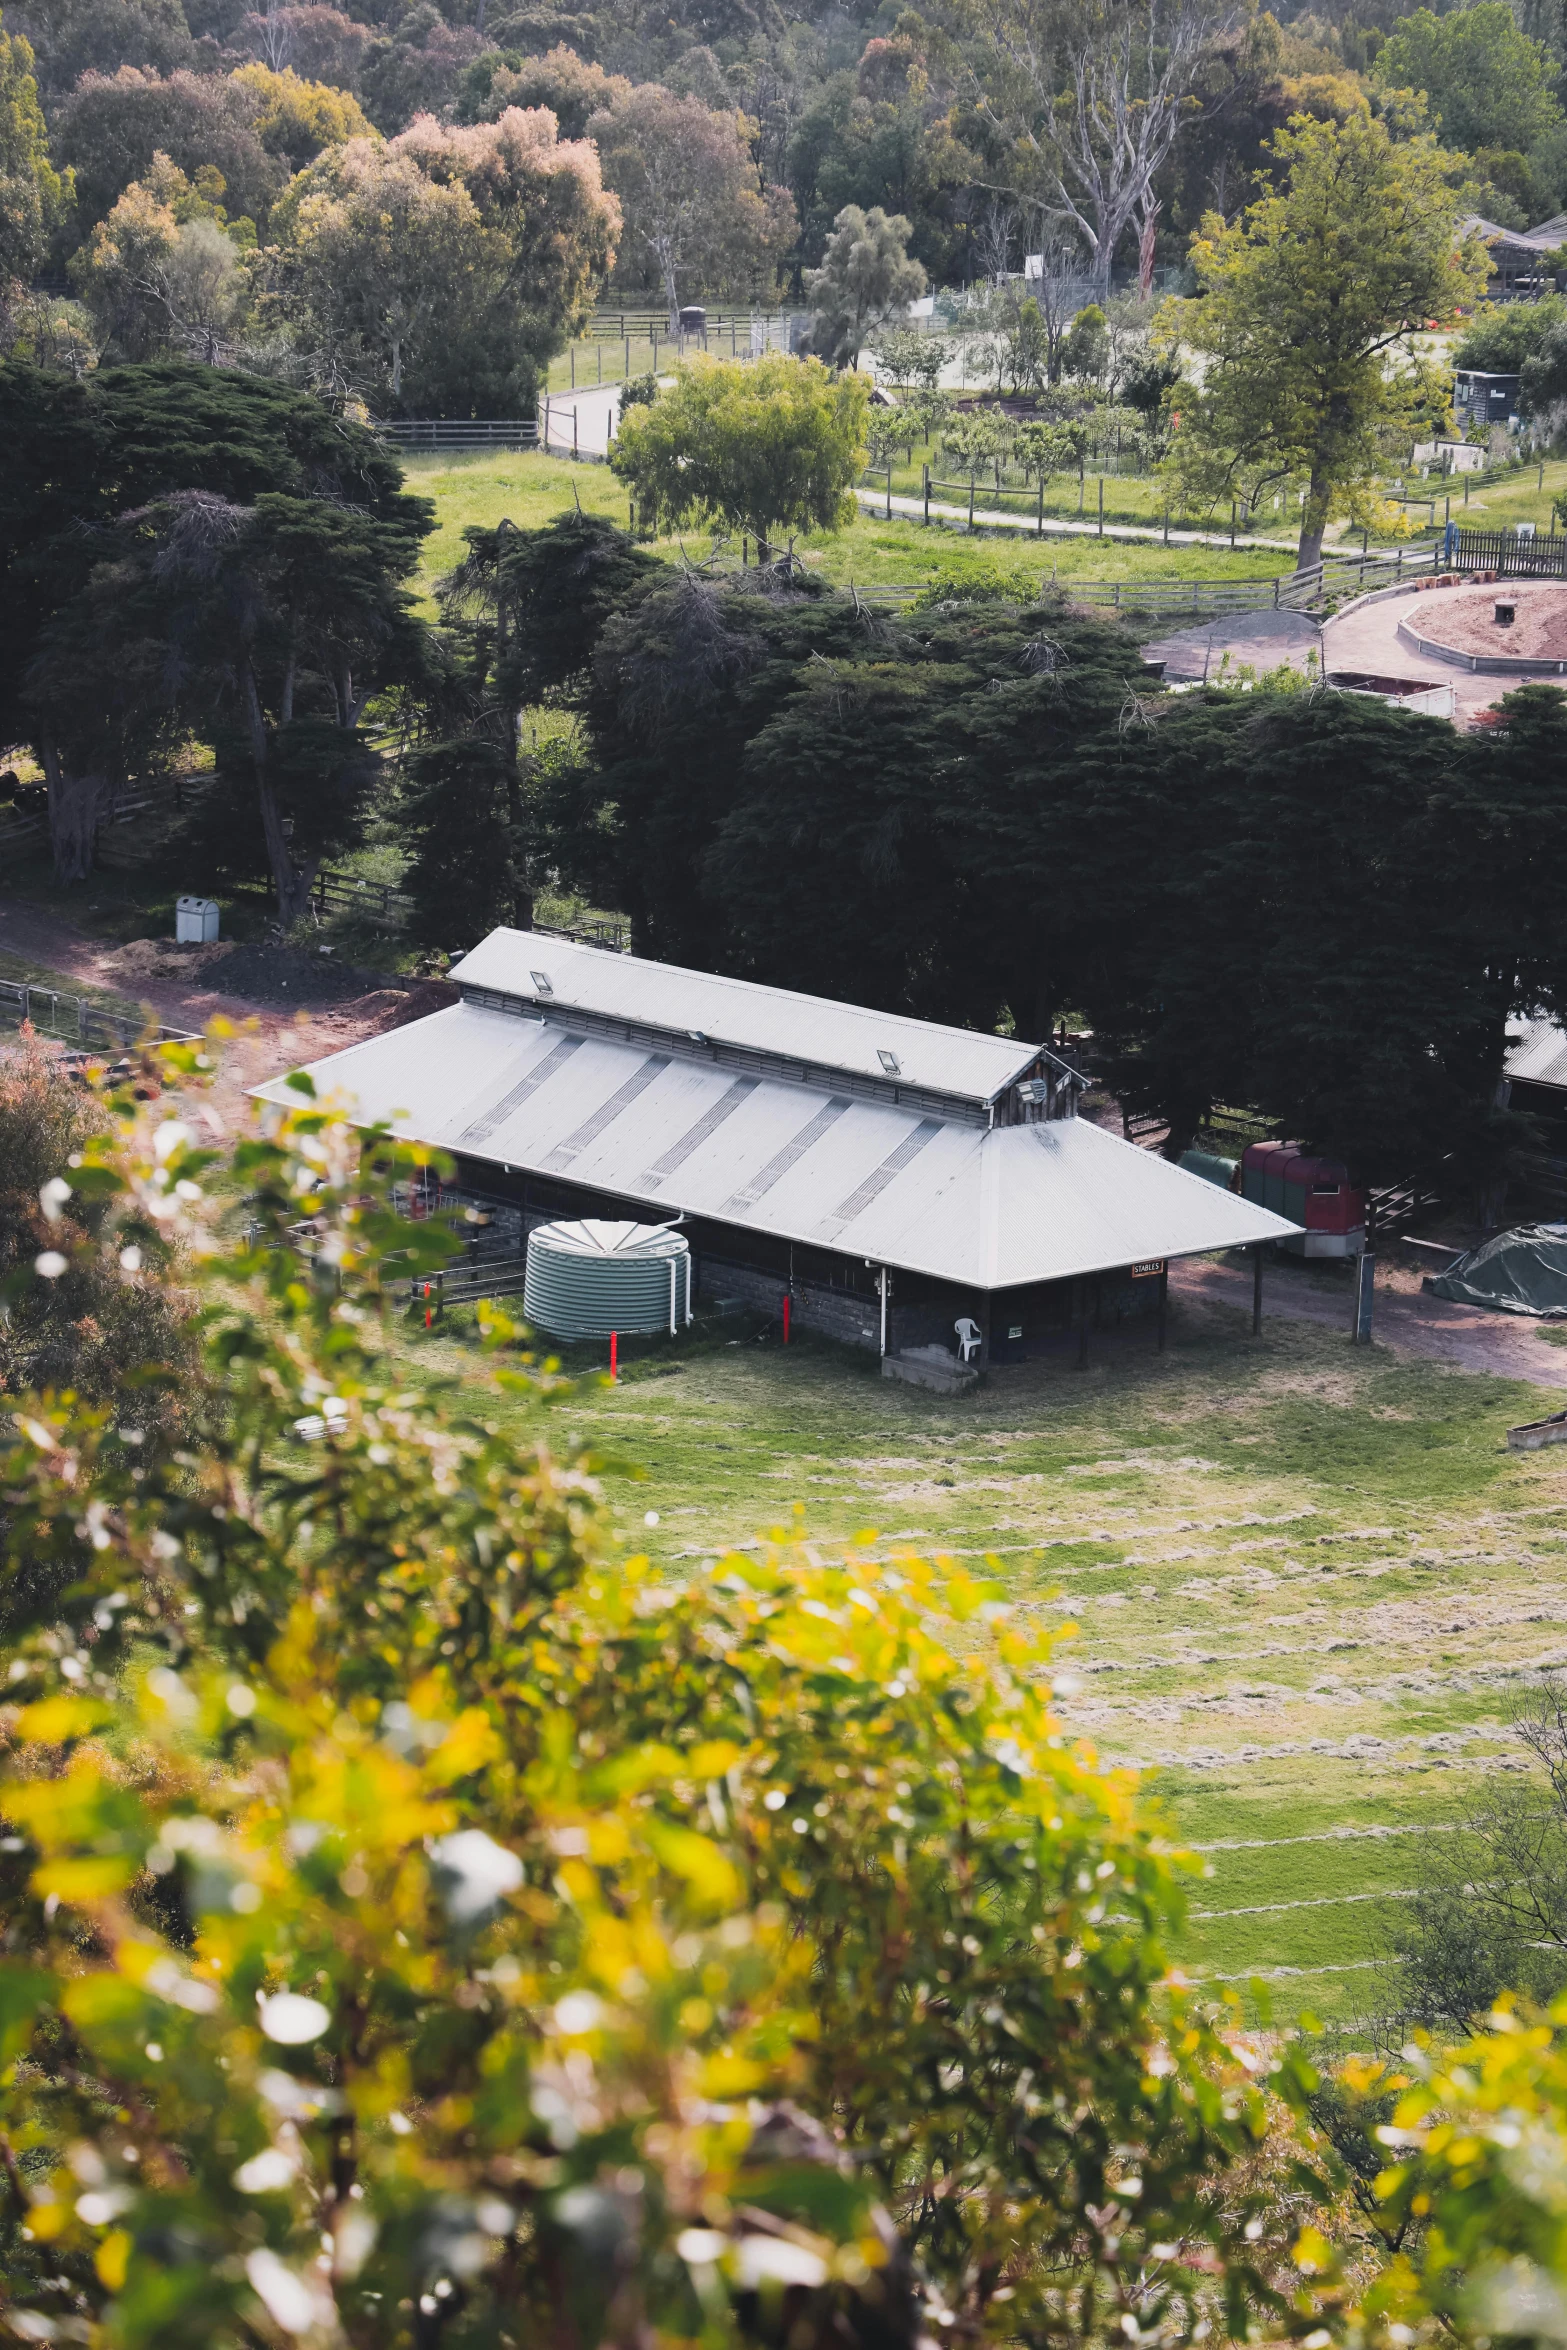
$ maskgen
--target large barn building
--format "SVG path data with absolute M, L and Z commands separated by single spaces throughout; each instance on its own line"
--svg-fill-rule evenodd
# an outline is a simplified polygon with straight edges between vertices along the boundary
M 1075 1113 L 1084 1080 L 1049 1049 L 587 947 L 552 935 L 498 929 L 452 970 L 461 1002 L 313 1064 L 310 1075 L 354 1117 L 451 1154 L 462 1188 L 505 1207 L 523 1230 L 567 1216 L 680 1222 L 694 1254 L 698 1300 L 739 1299 L 775 1314 L 788 1296 L 794 1322 L 891 1356 L 933 1346 L 956 1352 L 955 1324 L 966 1317 L 980 1332 L 980 1364 L 1043 1352 L 1074 1328 L 1153 1309 L 1170 1259 L 1285 1239 L 1297 1229 L 1283 1218 L 1113 1136 Z M 262 1096 L 288 1099 L 278 1080 Z

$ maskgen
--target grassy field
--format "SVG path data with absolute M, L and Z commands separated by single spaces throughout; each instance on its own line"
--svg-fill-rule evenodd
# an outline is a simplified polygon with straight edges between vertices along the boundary
M 837 536 L 806 536 L 797 543 L 803 559 L 830 580 L 864 586 L 921 583 L 934 575 L 960 577 L 970 569 L 999 570 L 1016 577 L 1020 591 L 1033 594 L 1047 577 L 1107 579 L 1158 577 L 1209 579 L 1264 576 L 1293 568 L 1289 556 L 1265 549 L 1198 549 L 1075 537 L 1036 539 L 1003 531 L 968 533 L 895 517 L 890 521 L 864 514 Z M 537 528 L 578 498 L 583 508 L 626 524 L 630 514 L 625 490 L 605 466 L 518 452 L 469 457 L 408 459 L 409 486 L 435 501 L 438 526 L 425 546 L 424 579 L 427 588 L 462 557 L 465 526 L 493 527 L 504 515 L 523 528 Z M 696 558 L 707 554 L 711 542 L 704 532 L 660 542 L 658 551 L 677 560 L 682 546 Z
M 1080 1626 L 1069 1660 L 1082 1679 L 1067 1719 L 1108 1757 L 1139 1764 L 1214 1871 L 1198 1896 L 1183 1955 L 1190 1972 L 1217 1981 L 1263 1977 L 1274 2013 L 1355 2019 L 1377 2003 L 1379 1952 L 1427 1843 L 1484 1771 L 1508 1760 L 1505 1709 L 1520 1676 L 1567 1652 L 1567 1464 L 1559 1453 L 1507 1454 L 1504 1428 L 1541 1407 L 1536 1389 L 1353 1349 L 1333 1330 L 1273 1319 L 1257 1343 L 1223 1306 L 1178 1305 L 1162 1359 L 1139 1337 L 1079 1374 L 1064 1361 L 1001 1370 L 976 1398 L 945 1402 L 883 1382 L 874 1361 L 807 1340 L 783 1351 L 772 1337 L 684 1339 L 638 1360 L 614 1390 L 587 1378 L 558 1417 L 609 1461 L 608 1488 L 627 1537 L 677 1571 L 804 1513 L 806 1528 L 828 1541 L 874 1526 L 886 1546 L 986 1555 L 1020 1607 Z M 430 1370 L 471 1371 L 469 1336 L 411 1329 L 408 1350 Z

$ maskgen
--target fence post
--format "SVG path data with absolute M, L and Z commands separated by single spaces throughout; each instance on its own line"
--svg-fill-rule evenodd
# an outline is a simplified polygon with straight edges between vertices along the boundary
M 976 482 L 976 477 L 971 474 L 968 513 L 968 529 L 971 534 L 974 527 L 974 513 Z
M 1038 491 L 1038 506 L 1036 535 L 1041 538 L 1043 534 L 1043 518 L 1044 483 L 1041 475 Z
M 1104 534 L 1104 477 L 1102 473 L 1098 482 L 1098 535 L 1102 538 Z
M 1403 550 L 1401 546 L 1397 551 L 1397 566 L 1396 577 L 1401 583 L 1402 573 Z
M 930 469 L 928 463 L 922 466 L 923 482 L 923 500 L 924 506 L 923 519 L 924 525 L 928 528 L 930 517 Z
M 885 518 L 890 521 L 892 510 L 891 506 L 892 488 L 892 466 L 889 459 L 887 471 Z
M 1276 611 L 1279 607 L 1279 580 L 1278 575 L 1275 575 L 1273 583 L 1273 607 Z

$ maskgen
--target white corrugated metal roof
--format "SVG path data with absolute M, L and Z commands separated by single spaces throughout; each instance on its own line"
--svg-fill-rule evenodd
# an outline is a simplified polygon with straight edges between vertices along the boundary
M 530 1019 L 464 1002 L 310 1065 L 320 1094 L 337 1097 L 360 1123 L 384 1122 L 411 1140 L 586 1187 L 644 1206 L 660 1220 L 683 1212 L 979 1288 L 1000 1288 L 1109 1269 L 1145 1259 L 1199 1254 L 1293 1234 L 1294 1224 L 1077 1118 L 995 1127 L 763 1075 L 743 1074 L 697 1059 L 571 1030 L 570 1013 Z M 295 1102 L 280 1078 L 258 1090 L 264 1098 Z
M 1567 1089 L 1567 1035 L 1560 1026 L 1548 1019 L 1536 1018 L 1525 1022 L 1518 1042 L 1509 1046 L 1503 1060 L 1507 1079 Z
M 594 948 L 543 934 L 502 928 L 495 931 L 451 970 L 454 981 L 532 1001 L 557 1012 L 573 1007 L 798 1061 L 986 1102 L 1000 1094 L 1037 1054 L 1038 1046 Z M 881 1055 L 890 1054 L 897 1066 L 889 1070 Z

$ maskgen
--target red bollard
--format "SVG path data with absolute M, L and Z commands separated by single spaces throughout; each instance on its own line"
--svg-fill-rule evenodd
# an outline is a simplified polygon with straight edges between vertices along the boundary
M 424 1286 L 424 1296 L 426 1309 L 425 1318 L 425 1326 L 428 1331 L 432 1325 L 431 1290 L 431 1284 L 427 1281 Z
M 791 1297 L 786 1292 L 782 1301 L 782 1329 L 783 1345 L 788 1346 L 790 1335 Z
M 611 1383 L 617 1383 L 618 1333 L 612 1331 L 610 1335 L 610 1364 L 609 1375 Z

